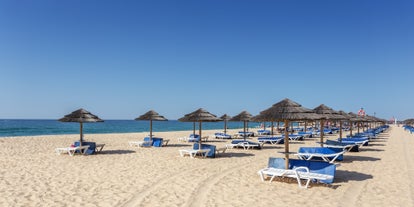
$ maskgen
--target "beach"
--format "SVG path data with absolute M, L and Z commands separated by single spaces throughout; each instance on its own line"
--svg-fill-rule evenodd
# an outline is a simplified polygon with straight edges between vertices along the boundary
M 267 166 L 269 157 L 284 157 L 284 144 L 275 145 L 265 144 L 262 150 L 229 149 L 215 158 L 199 158 L 181 157 L 178 150 L 191 148 L 192 143 L 179 141 L 178 138 L 188 136 L 192 131 L 154 132 L 155 136 L 170 140 L 167 146 L 159 148 L 140 148 L 129 146 L 128 141 L 141 140 L 149 133 L 97 134 L 85 134 L 85 140 L 105 144 L 103 151 L 95 155 L 79 155 L 55 154 L 55 148 L 68 146 L 79 139 L 79 134 L 0 138 L 0 206 L 253 206 L 376 206 L 414 206 L 414 135 L 404 131 L 402 127 L 392 125 L 387 132 L 381 134 L 367 146 L 360 149 L 360 152 L 347 152 L 344 157 L 344 161 L 338 163 L 335 179 L 333 185 L 313 184 L 307 189 L 299 189 L 296 181 L 284 181 L 262 182 L 257 171 Z M 317 146 L 318 138 L 310 138 L 303 141 L 294 141 L 290 143 L 290 151 L 295 153 L 300 146 Z M 222 148 L 231 141 L 211 138 L 207 142 Z M 203 135 L 211 135 L 220 130 L 203 130 Z M 334 139 L 339 135 L 329 135 L 324 138 Z M 251 141 L 256 141 L 258 137 L 253 137 Z M 292 153 L 291 158 L 297 158 Z

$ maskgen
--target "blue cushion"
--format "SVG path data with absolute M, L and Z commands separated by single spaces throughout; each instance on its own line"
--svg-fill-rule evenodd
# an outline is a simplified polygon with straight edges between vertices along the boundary
M 163 142 L 163 138 L 153 137 L 152 140 L 152 146 L 155 147 L 162 147 Z
M 85 145 L 89 145 L 89 146 L 85 153 L 86 154 L 90 155 L 95 153 L 96 145 L 96 143 L 94 142 L 84 142 L 82 143 L 83 147 Z M 77 141 L 73 144 L 76 146 L 80 146 L 80 142 L 78 141 Z
M 325 143 L 329 145 L 343 146 L 347 146 L 348 145 L 353 144 L 353 147 L 348 151 L 353 152 L 359 152 L 359 146 L 353 143 L 348 143 L 342 142 L 342 143 L 338 141 L 330 140 L 326 140 Z
M 343 151 L 342 148 L 338 148 L 320 147 L 300 147 L 298 151 L 300 153 L 310 153 L 327 154 L 333 154 L 338 153 Z M 341 155 L 335 160 L 340 161 L 344 160 L 343 159 L 343 155 Z M 312 158 L 315 159 L 322 159 L 320 158 Z
M 201 144 L 201 149 L 210 149 L 209 154 L 208 152 L 207 157 L 214 158 L 215 158 L 216 148 L 216 146 L 214 145 L 205 144 Z M 193 148 L 194 149 L 200 149 L 199 147 L 199 143 L 194 143 Z

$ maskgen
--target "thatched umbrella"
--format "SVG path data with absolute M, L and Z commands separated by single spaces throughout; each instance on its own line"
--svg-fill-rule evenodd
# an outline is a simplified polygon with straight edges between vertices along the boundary
M 285 155 L 286 169 L 289 165 L 289 134 L 287 128 L 290 121 L 300 121 L 319 120 L 320 116 L 309 109 L 303 107 L 299 104 L 289 99 L 285 99 L 275 104 L 271 107 L 261 112 L 260 113 L 260 118 L 265 119 L 269 121 L 284 121 L 285 131 L 284 139 L 285 149 Z
M 88 111 L 85 110 L 81 108 L 71 113 L 64 116 L 63 118 L 59 119 L 59 121 L 64 122 L 79 122 L 80 124 L 80 146 L 82 146 L 83 140 L 83 123 L 94 122 L 103 122 L 103 120 L 98 117 L 99 116 L 94 115 Z
M 321 147 L 323 147 L 324 128 L 324 122 L 327 120 L 342 120 L 346 118 L 338 113 L 340 112 L 338 112 L 327 106 L 323 104 L 322 104 L 317 107 L 313 109 L 313 111 L 321 116 L 320 123 L 320 137 Z M 342 127 L 341 125 L 340 127 Z
M 252 117 L 253 117 L 250 113 L 246 111 L 242 111 L 242 112 L 230 119 L 229 121 L 243 121 L 244 125 L 244 132 L 243 136 L 245 141 L 246 141 L 246 125 L 250 120 L 251 122 Z
M 407 119 L 403 121 L 405 123 L 403 124 L 409 125 L 413 125 L 414 123 L 414 119 L 410 118 L 411 119 Z
M 224 134 L 226 134 L 227 130 L 227 121 L 231 119 L 231 116 L 230 116 L 226 114 L 224 114 L 224 115 L 220 117 L 224 122 Z
M 215 115 L 201 108 L 191 113 L 187 114 L 183 117 L 179 119 L 178 120 L 182 122 L 199 122 L 199 137 L 200 135 L 199 144 L 199 149 L 201 149 L 202 127 L 202 122 L 217 122 L 222 120 Z
M 153 110 L 151 110 L 146 113 L 142 115 L 135 119 L 136 120 L 149 120 L 150 122 L 150 139 L 152 139 L 152 121 L 168 121 L 165 117 L 160 115 L 156 112 Z

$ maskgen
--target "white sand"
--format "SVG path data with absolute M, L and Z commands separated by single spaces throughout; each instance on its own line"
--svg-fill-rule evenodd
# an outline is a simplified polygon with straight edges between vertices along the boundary
M 359 152 L 346 154 L 344 160 L 337 169 L 335 180 L 333 186 L 321 185 L 313 185 L 308 189 L 299 189 L 297 183 L 277 181 L 270 183 L 261 181 L 257 174 L 258 170 L 266 166 L 269 156 L 282 157 L 283 145 L 265 145 L 264 150 L 253 150 L 231 149 L 225 154 L 214 159 L 195 159 L 179 156 L 178 150 L 189 148 L 191 144 L 178 142 L 176 138 L 190 134 L 190 132 L 154 132 L 158 136 L 170 139 L 170 145 L 162 148 L 139 148 L 127 146 L 129 140 L 143 140 L 144 133 L 86 135 L 86 140 L 107 144 L 101 154 L 87 156 L 77 155 L 72 157 L 66 154 L 58 155 L 54 153 L 55 148 L 69 146 L 80 135 L 39 136 L 34 137 L 0 138 L 0 206 L 316 206 L 414 206 L 414 134 L 410 134 L 399 127 L 395 126 Z M 307 141 L 298 141 L 290 145 L 291 151 L 296 151 L 301 146 L 316 146 L 315 138 Z M 213 140 L 209 144 L 223 146 L 230 141 Z M 203 131 L 203 134 L 213 134 L 214 131 Z

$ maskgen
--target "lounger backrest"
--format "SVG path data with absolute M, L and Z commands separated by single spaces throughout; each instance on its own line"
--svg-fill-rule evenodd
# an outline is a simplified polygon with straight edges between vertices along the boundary
M 268 167 L 271 167 L 281 169 L 285 169 L 285 160 L 282 158 L 276 158 L 270 157 L 268 163 Z
M 163 138 L 153 137 L 152 140 L 152 146 L 155 147 L 162 147 L 163 142 Z
M 85 145 L 89 145 L 89 147 L 86 151 L 85 154 L 86 154 L 90 155 L 95 153 L 96 145 L 96 143 L 94 142 L 84 142 L 82 143 L 83 147 Z M 80 146 L 80 142 L 78 141 L 77 141 L 73 144 L 76 146 Z
M 336 171 L 336 166 L 337 165 L 326 162 L 320 161 L 298 160 L 300 159 L 290 159 L 289 162 L 289 169 L 293 169 L 297 167 L 303 166 L 308 168 L 310 172 L 316 173 L 329 175 L 333 176 L 334 179 Z M 325 180 L 320 182 L 327 183 L 329 183 L 328 184 L 333 182 L 333 179 L 329 180 Z
M 342 148 L 338 148 L 320 147 L 300 147 L 298 151 L 300 153 L 310 153 L 327 154 L 334 154 L 342 152 L 343 150 Z M 335 160 L 340 161 L 344 160 L 343 159 L 343 155 L 341 155 Z
M 207 157 L 214 158 L 215 158 L 216 148 L 216 146 L 214 145 L 205 144 L 201 144 L 201 149 L 210 149 L 209 154 L 208 152 Z M 199 149 L 199 143 L 194 143 L 193 148 L 194 149 Z

